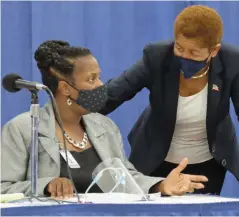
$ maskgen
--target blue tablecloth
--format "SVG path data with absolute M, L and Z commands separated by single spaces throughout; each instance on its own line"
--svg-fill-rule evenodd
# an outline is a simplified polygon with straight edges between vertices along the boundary
M 83 204 L 61 205 L 47 206 L 29 207 L 25 207 L 5 208 L 1 209 L 1 215 L 4 216 L 173 216 L 235 216 L 239 216 L 239 202 L 228 202 L 224 203 L 198 204 L 145 204 Z

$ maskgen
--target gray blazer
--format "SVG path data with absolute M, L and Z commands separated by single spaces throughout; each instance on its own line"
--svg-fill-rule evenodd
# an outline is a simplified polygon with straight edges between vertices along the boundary
M 1 166 L 2 175 L 1 178 L 1 193 L 20 193 L 29 194 L 31 190 L 30 178 L 31 172 L 30 170 L 29 147 L 31 135 L 30 134 L 31 121 L 29 112 L 21 114 L 10 121 L 3 127 L 2 133 L 1 156 L 2 161 Z M 97 113 L 94 113 L 83 116 L 83 120 L 85 124 L 86 130 L 91 141 L 102 161 L 111 158 L 119 158 L 128 170 L 135 180 L 146 194 L 152 186 L 163 179 L 159 178 L 145 176 L 137 171 L 134 167 L 128 160 L 124 152 L 122 140 L 120 132 L 118 128 L 109 118 Z M 59 146 L 56 139 L 55 126 L 55 118 L 51 103 L 47 103 L 44 107 L 40 109 L 39 140 L 38 190 L 38 195 L 43 196 L 44 189 L 49 182 L 60 176 L 60 161 Z

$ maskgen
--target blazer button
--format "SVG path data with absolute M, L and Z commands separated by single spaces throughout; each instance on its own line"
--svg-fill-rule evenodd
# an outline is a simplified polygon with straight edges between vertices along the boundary
M 222 166 L 226 166 L 227 162 L 226 159 L 223 159 L 221 163 Z

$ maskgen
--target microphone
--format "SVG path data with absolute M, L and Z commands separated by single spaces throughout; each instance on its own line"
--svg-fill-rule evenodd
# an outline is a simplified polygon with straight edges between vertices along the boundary
M 19 91 L 23 88 L 25 88 L 31 91 L 46 90 L 47 88 L 48 87 L 44 85 L 36 82 L 27 81 L 22 79 L 22 77 L 21 77 L 17 74 L 12 73 L 5 76 L 2 81 L 2 86 L 3 84 L 4 89 L 10 92 L 17 92 Z
M 17 74 L 12 73 L 5 76 L 2 80 L 2 85 L 4 89 L 10 92 L 16 92 L 20 91 L 23 87 L 31 91 L 44 90 L 48 93 L 52 102 L 53 108 L 55 115 L 57 121 L 59 125 L 62 132 L 64 149 L 66 154 L 67 168 L 67 172 L 70 179 L 73 184 L 74 191 L 76 195 L 78 203 L 81 203 L 79 196 L 72 177 L 68 162 L 68 157 L 66 145 L 66 140 L 64 136 L 65 131 L 63 127 L 63 123 L 60 115 L 59 110 L 57 105 L 53 94 L 50 89 L 46 86 L 42 84 L 34 82 L 24 80 Z M 36 138 L 38 137 L 34 136 L 31 136 L 31 147 L 35 147 L 31 149 L 31 159 L 32 159 L 31 163 L 32 167 L 31 176 L 31 199 L 33 197 L 38 199 L 37 194 L 37 189 L 36 185 L 37 181 L 36 182 L 37 178 L 36 173 L 37 175 L 36 162 L 37 162 L 36 157 L 39 155 L 36 153 L 38 150 L 38 144 Z M 38 126 L 37 124 L 39 121 L 39 106 L 37 96 L 37 94 L 32 93 L 31 113 L 32 123 L 31 131 L 31 135 L 37 135 Z M 37 99 L 37 104 L 36 102 Z

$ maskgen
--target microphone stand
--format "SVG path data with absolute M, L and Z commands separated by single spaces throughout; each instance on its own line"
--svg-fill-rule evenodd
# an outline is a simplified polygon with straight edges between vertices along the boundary
M 38 90 L 32 90 L 31 93 L 31 104 L 30 108 L 31 120 L 31 133 L 30 152 L 31 172 L 31 195 L 34 196 L 38 196 L 37 188 L 38 170 L 38 129 L 40 118 L 39 111 L 40 107 L 38 99 Z

